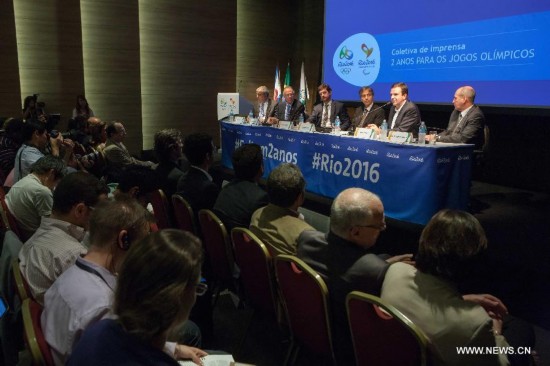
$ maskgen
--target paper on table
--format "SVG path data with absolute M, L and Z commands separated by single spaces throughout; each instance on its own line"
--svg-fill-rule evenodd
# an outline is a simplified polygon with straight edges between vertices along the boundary
M 231 362 L 235 361 L 231 355 L 208 355 L 201 358 L 204 366 L 229 366 Z M 179 361 L 180 366 L 198 366 L 194 362 L 189 360 L 190 361 Z

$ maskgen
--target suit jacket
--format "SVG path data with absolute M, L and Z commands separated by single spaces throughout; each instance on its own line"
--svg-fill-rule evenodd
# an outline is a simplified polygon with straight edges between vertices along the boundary
M 196 217 L 198 217 L 198 211 L 202 209 L 212 209 L 219 193 L 220 189 L 202 170 L 192 165 L 187 172 L 179 178 L 177 189 L 177 193 L 187 200 L 191 206 Z
M 295 99 L 291 105 L 290 113 L 290 117 L 288 120 L 292 121 L 296 123 L 298 121 L 300 114 L 304 115 L 304 106 L 299 101 Z M 285 121 L 285 115 L 286 103 L 284 99 L 280 100 L 282 101 L 277 102 L 271 111 L 269 117 L 275 117 L 280 120 Z
M 395 263 L 390 266 L 386 273 L 382 288 L 381 296 L 382 300 L 395 307 L 405 315 L 427 335 L 431 342 L 431 347 L 434 358 L 434 365 L 497 365 L 506 364 L 507 359 L 499 359 L 499 355 L 459 355 L 456 351 L 457 346 L 504 347 L 508 345 L 504 336 L 494 336 L 492 332 L 493 322 L 485 310 L 478 304 L 463 300 L 461 295 L 453 285 L 445 280 L 435 276 L 421 272 L 412 266 L 404 263 Z
M 118 144 L 108 138 L 105 147 L 103 151 L 107 164 L 114 168 L 118 169 L 130 165 L 138 165 L 148 167 L 152 169 L 156 168 L 156 164 L 149 161 L 143 161 L 136 159 L 132 157 L 123 143 Z
M 283 254 L 295 255 L 298 236 L 305 230 L 315 230 L 307 222 L 298 217 L 297 213 L 289 209 L 272 204 L 270 204 L 255 211 L 251 218 L 250 229 L 268 248 L 272 256 Z
M 374 254 L 330 232 L 326 234 L 316 231 L 304 231 L 298 239 L 297 256 L 303 260 L 315 270 L 326 281 L 328 288 L 333 322 L 332 331 L 336 359 L 338 364 L 347 365 L 354 365 L 355 363 L 351 337 L 348 325 L 345 298 L 350 291 L 357 290 L 378 295 L 383 282 L 384 277 L 389 265 L 382 257 Z
M 420 112 L 417 106 L 413 103 L 407 100 L 405 104 L 401 108 L 397 117 L 394 128 L 391 128 L 393 117 L 395 114 L 395 108 L 396 107 L 392 106 L 389 113 L 388 121 L 388 126 L 392 131 L 396 131 L 411 132 L 416 135 L 417 135 L 421 120 Z
M 158 181 L 160 189 L 162 189 L 166 196 L 168 200 L 171 200 L 171 196 L 177 192 L 177 189 L 179 180 L 185 173 L 189 168 L 189 164 L 187 160 L 182 159 L 184 166 L 180 166 L 174 162 L 160 162 L 155 171 Z
M 252 214 L 259 208 L 268 205 L 268 196 L 266 191 L 259 187 L 257 183 L 236 178 L 225 186 L 222 189 L 214 205 L 214 211 L 226 227 L 228 233 L 235 227 L 240 227 L 249 228 Z
M 349 116 L 345 107 L 343 103 L 333 100 L 332 100 L 331 104 L 330 121 L 333 126 L 337 115 L 338 117 L 339 115 L 341 124 L 340 126 L 341 130 L 345 131 L 348 130 L 351 124 Z M 311 115 L 307 121 L 314 124 L 319 127 L 321 127 L 323 114 L 324 104 L 320 103 L 315 106 L 314 107 Z
M 477 105 L 473 105 L 463 118 L 457 128 L 457 126 L 460 113 L 456 108 L 451 114 L 447 129 L 440 134 L 438 141 L 446 142 L 475 144 L 477 149 L 481 148 L 484 142 L 484 136 L 485 118 L 483 113 Z
M 361 107 L 356 108 L 354 118 L 353 116 L 352 123 L 353 129 L 361 127 L 365 127 L 370 124 L 374 124 L 380 126 L 385 118 L 385 113 L 383 108 L 381 108 L 375 104 L 373 104 L 364 121 L 360 127 L 360 125 L 365 107 L 363 104 Z M 378 109 L 375 111 L 373 110 Z
M 266 118 L 267 119 L 271 114 L 272 110 L 274 106 L 274 103 L 272 103 L 272 99 L 268 98 L 267 101 L 267 107 L 265 111 L 264 111 Z M 259 118 L 259 114 L 260 108 L 259 110 L 259 105 L 258 101 L 256 101 L 253 106 L 253 113 L 255 118 Z M 266 121 L 262 122 L 265 123 L 265 122 Z

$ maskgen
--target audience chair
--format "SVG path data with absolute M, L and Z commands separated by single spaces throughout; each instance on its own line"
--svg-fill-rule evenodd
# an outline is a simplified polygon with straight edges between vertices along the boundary
M 2 219 L 4 222 L 3 226 L 8 230 L 12 230 L 21 240 L 22 238 L 22 233 L 19 227 L 19 225 L 15 217 L 11 212 L 7 206 L 7 205 L 4 199 L 0 199 L 1 209 L 1 213 Z
M 19 297 L 20 304 L 21 303 L 28 298 L 32 298 L 30 290 L 28 284 L 26 280 L 23 276 L 20 269 L 19 264 L 19 258 L 14 258 L 12 262 L 11 268 L 12 272 L 12 277 L 14 281 L 16 295 Z
M 159 229 L 165 229 L 171 227 L 170 218 L 170 210 L 171 208 L 164 192 L 160 189 L 154 191 L 149 194 L 149 199 L 151 204 L 153 208 L 155 218 Z
M 211 210 L 203 209 L 199 211 L 199 222 L 203 238 L 203 242 L 215 285 L 214 295 L 216 300 L 218 295 L 221 290 L 226 288 L 235 289 L 238 293 L 238 287 L 236 283 L 234 274 L 236 271 L 234 258 L 228 234 L 223 223 Z
M 397 309 L 383 302 L 379 297 L 358 291 L 354 291 L 347 295 L 346 303 L 350 330 L 352 337 L 357 366 L 368 365 L 408 366 L 429 365 L 428 347 L 429 341 L 423 332 Z
M 304 347 L 314 354 L 322 356 L 326 359 L 330 359 L 334 365 L 335 361 L 332 343 L 328 304 L 328 289 L 322 278 L 304 262 L 296 257 L 288 255 L 280 255 L 275 258 L 275 270 L 278 283 L 284 302 L 291 334 L 291 342 L 286 359 L 285 364 L 294 364 L 297 358 L 300 345 Z
M 31 354 L 34 365 L 40 365 L 53 366 L 53 360 L 49 346 L 46 341 L 41 328 L 41 319 L 42 307 L 35 301 L 31 299 L 27 299 L 23 302 L 22 309 L 22 313 L 24 328 L 24 339 Z
M 197 234 L 194 213 L 189 203 L 180 195 L 174 194 L 171 198 L 173 208 L 175 223 L 177 227 L 182 230 L 188 231 L 194 234 Z

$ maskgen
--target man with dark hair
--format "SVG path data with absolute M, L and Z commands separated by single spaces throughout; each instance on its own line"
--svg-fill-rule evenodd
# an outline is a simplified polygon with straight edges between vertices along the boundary
M 366 190 L 358 188 L 350 188 L 343 191 L 335 198 L 331 207 L 330 224 L 330 232 L 326 234 L 318 231 L 304 231 L 298 239 L 298 245 L 297 256 L 302 259 L 324 278 L 327 283 L 329 290 L 333 320 L 333 335 L 335 354 L 339 364 L 346 365 L 354 365 L 353 348 L 347 320 L 345 301 L 347 294 L 354 290 L 358 290 L 377 295 L 380 291 L 386 271 L 391 263 L 411 259 L 411 254 L 393 257 L 386 255 L 376 255 L 371 250 L 376 243 L 381 231 L 385 230 L 386 226 L 383 205 L 378 196 Z
M 134 165 L 130 165 L 123 169 L 118 177 L 118 184 L 116 190 L 114 191 L 114 195 L 117 199 L 123 197 L 136 199 L 145 208 L 149 202 L 148 198 L 148 194 L 159 188 L 158 185 L 157 177 L 154 171 L 146 167 Z
M 264 171 L 263 164 L 263 156 L 260 146 L 256 144 L 245 144 L 236 149 L 232 156 L 233 168 L 235 172 L 235 178 L 222 189 L 218 197 L 214 206 L 214 211 L 219 217 L 225 225 L 229 233 L 233 227 L 249 227 L 252 214 L 259 208 L 268 204 L 268 195 L 263 189 L 259 187 L 258 183 Z
M 333 127 L 337 116 L 339 117 L 341 130 L 346 131 L 350 126 L 350 120 L 346 109 L 343 103 L 333 100 L 332 99 L 332 88 L 327 84 L 324 83 L 318 86 L 318 92 L 322 103 L 319 104 L 314 107 L 311 115 L 308 119 L 308 121 L 318 127 L 327 128 Z
M 354 117 L 352 121 L 353 129 L 366 127 L 367 126 L 373 124 L 377 126 L 380 126 L 385 118 L 385 114 L 383 109 L 378 106 L 374 104 L 374 89 L 368 86 L 366 86 L 359 89 L 359 95 L 363 104 L 361 107 L 356 108 Z
M 183 148 L 182 134 L 179 130 L 173 129 L 166 129 L 157 132 L 154 136 L 154 151 L 159 163 L 155 171 L 160 187 L 164 192 L 169 200 L 176 191 L 179 178 L 189 169 L 189 162 L 183 157 L 182 146 Z
M 267 181 L 267 190 L 269 198 L 269 204 L 255 211 L 251 219 L 250 230 L 267 245 L 272 255 L 283 254 L 295 254 L 298 236 L 305 230 L 315 230 L 310 225 L 306 223 L 298 212 L 298 208 L 303 204 L 305 196 L 305 180 L 298 166 L 291 163 L 283 163 L 274 169 L 270 174 Z
M 27 281 L 33 297 L 42 305 L 45 292 L 62 272 L 75 262 L 78 256 L 86 253 L 86 249 L 81 242 L 88 227 L 89 217 L 95 206 L 100 200 L 107 197 L 108 189 L 106 185 L 90 174 L 79 172 L 66 175 L 58 184 L 53 194 L 53 204 L 51 217 L 42 217 L 40 226 L 36 232 L 23 246 L 19 254 L 20 266 L 23 275 Z
M 421 119 L 418 107 L 408 99 L 408 86 L 402 82 L 392 84 L 390 94 L 392 105 L 390 109 L 388 121 L 389 129 L 393 131 L 402 131 L 417 134 Z M 373 126 L 372 124 L 367 127 Z
M 63 161 L 56 157 L 49 155 L 41 158 L 31 166 L 31 173 L 13 185 L 5 198 L 8 208 L 17 220 L 19 227 L 22 231 L 23 239 L 28 239 L 37 229 L 40 225 L 41 216 L 50 216 L 53 203 L 53 195 L 52 191 L 65 174 L 65 165 Z
M 30 172 L 30 167 L 39 159 L 45 155 L 43 151 L 46 147 L 49 140 L 51 148 L 51 155 L 56 156 L 60 156 L 60 147 L 65 145 L 65 150 L 64 161 L 67 162 L 72 154 L 74 143 L 69 139 L 64 140 L 60 133 L 56 138 L 50 138 L 46 130 L 45 125 L 35 120 L 31 119 L 24 123 L 22 130 L 22 137 L 24 142 L 19 149 L 15 157 L 14 176 L 14 184 Z
M 220 189 L 213 181 L 212 177 L 208 171 L 214 160 L 214 147 L 211 135 L 203 133 L 195 133 L 187 136 L 184 142 L 184 153 L 191 165 L 188 171 L 180 177 L 177 187 L 177 193 L 188 201 L 197 216 L 199 209 L 212 209 L 219 193 Z
M 152 162 L 148 161 L 142 161 L 132 157 L 123 142 L 125 139 L 127 134 L 124 126 L 121 122 L 115 121 L 108 124 L 106 128 L 107 139 L 104 150 L 105 159 L 110 167 L 115 169 L 130 165 L 137 165 L 149 167 L 151 169 L 155 169 L 156 165 Z

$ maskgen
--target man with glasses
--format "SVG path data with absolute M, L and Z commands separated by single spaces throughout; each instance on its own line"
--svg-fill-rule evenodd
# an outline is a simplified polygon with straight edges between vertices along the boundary
M 339 364 L 354 364 L 353 350 L 347 322 L 345 299 L 349 292 L 356 290 L 378 295 L 386 272 L 390 264 L 399 261 L 409 261 L 413 258 L 411 254 L 392 257 L 385 255 L 379 255 L 372 253 L 371 248 L 375 245 L 379 235 L 386 227 L 383 204 L 378 196 L 366 190 L 359 188 L 350 188 L 341 192 L 334 200 L 331 208 L 330 223 L 330 231 L 326 234 L 316 231 L 304 231 L 298 239 L 298 246 L 297 255 L 321 275 L 325 280 L 329 289 L 331 305 L 333 312 L 333 337 L 336 357 Z
M 268 124 L 276 124 L 280 121 L 292 121 L 296 125 L 301 114 L 303 116 L 305 121 L 304 107 L 295 97 L 295 90 L 290 86 L 286 86 L 283 91 L 283 99 L 276 104 L 273 108 L 268 119 Z
M 269 96 L 269 91 L 266 86 L 261 86 L 256 89 L 256 96 L 257 100 L 254 104 L 253 108 L 253 115 L 257 118 L 259 123 L 265 125 L 271 125 L 268 121 L 269 116 L 271 113 L 272 106 L 272 102 Z
M 101 200 L 106 198 L 109 191 L 107 186 L 92 175 L 81 172 L 76 172 L 65 176 L 59 183 L 53 193 L 53 203 L 51 216 L 42 218 L 40 226 L 32 237 L 23 245 L 19 254 L 20 266 L 23 277 L 27 280 L 32 295 L 39 303 L 43 304 L 44 294 L 57 278 L 83 254 L 88 251 L 82 243 L 89 223 L 89 218 L 95 206 Z
M 121 122 L 115 121 L 108 124 L 106 128 L 107 139 L 104 150 L 105 158 L 110 169 L 118 169 L 125 166 L 132 165 L 137 165 L 149 167 L 151 169 L 155 169 L 157 165 L 150 161 L 142 161 L 132 157 L 123 142 L 127 135 L 124 125 Z

